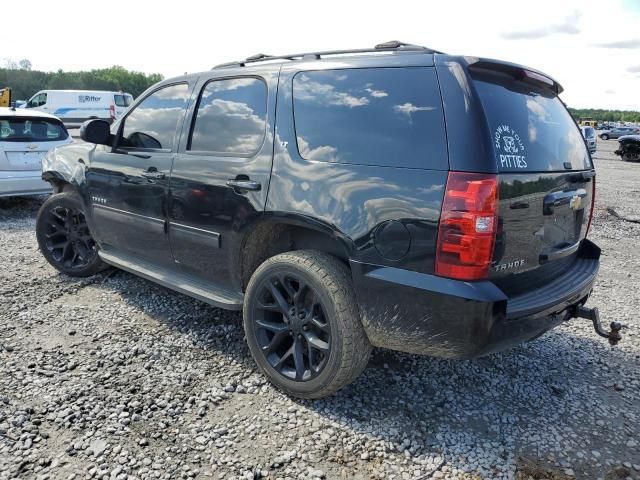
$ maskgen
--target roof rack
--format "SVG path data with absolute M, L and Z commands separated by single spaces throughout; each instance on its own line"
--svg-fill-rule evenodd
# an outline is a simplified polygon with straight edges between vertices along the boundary
M 426 47 L 402 42 L 395 40 L 390 41 L 378 44 L 373 48 L 311 52 L 275 56 L 259 53 L 246 58 L 245 60 L 230 62 L 217 65 L 212 69 L 236 67 L 243 67 L 249 64 L 277 60 L 288 60 L 292 61 L 299 60 L 318 60 L 325 56 L 370 53 L 374 53 L 386 51 L 397 52 L 416 52 L 441 54 L 442 52 Z

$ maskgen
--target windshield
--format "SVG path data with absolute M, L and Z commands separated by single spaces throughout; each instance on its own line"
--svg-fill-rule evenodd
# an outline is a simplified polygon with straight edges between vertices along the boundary
M 483 74 L 474 76 L 476 88 L 485 110 L 493 141 L 499 170 L 514 172 L 534 172 L 580 170 L 592 168 L 582 135 L 570 114 L 557 96 L 550 91 L 503 76 Z
M 68 138 L 68 134 L 64 126 L 58 121 L 54 119 L 40 118 L 28 118 L 6 117 L 0 119 L 0 141 L 9 142 L 35 142 L 58 141 L 64 140 Z

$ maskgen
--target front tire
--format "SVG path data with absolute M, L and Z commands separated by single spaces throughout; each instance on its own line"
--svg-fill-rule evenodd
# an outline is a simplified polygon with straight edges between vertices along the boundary
M 362 325 L 348 268 L 333 256 L 317 251 L 292 251 L 275 256 L 265 261 L 253 274 L 246 291 L 243 312 L 245 332 L 250 351 L 259 368 L 278 388 L 291 396 L 310 399 L 329 396 L 356 379 L 368 363 L 371 347 Z
M 603 140 L 607 140 L 609 139 L 609 135 L 607 134 L 602 134 L 600 138 Z
M 40 209 L 36 220 L 36 235 L 39 247 L 46 260 L 57 270 L 70 276 L 85 277 L 93 275 L 108 267 L 98 256 L 98 247 L 89 230 L 85 217 L 83 204 L 77 193 L 70 191 L 51 195 L 43 204 Z

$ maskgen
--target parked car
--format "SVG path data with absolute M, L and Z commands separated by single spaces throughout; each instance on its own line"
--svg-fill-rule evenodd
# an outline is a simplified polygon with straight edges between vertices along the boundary
M 72 90 L 42 90 L 29 99 L 26 105 L 27 109 L 43 111 L 54 115 L 61 119 L 67 127 L 76 127 L 88 119 L 102 119 L 112 122 L 120 118 L 133 101 L 133 97 L 129 93 L 108 91 Z
M 633 135 L 640 134 L 640 128 L 636 127 L 616 127 L 611 129 L 600 134 L 600 138 L 604 140 L 612 139 L 616 139 L 622 136 L 627 135 Z
M 624 136 L 618 138 L 619 143 L 619 147 L 614 153 L 620 156 L 623 161 L 640 161 L 640 135 L 630 135 Z
M 0 196 L 29 195 L 46 193 L 51 192 L 51 185 L 41 179 L 41 160 L 45 153 L 54 147 L 70 143 L 71 139 L 63 124 L 56 117 L 40 112 L 12 108 L 0 107 Z
M 594 128 L 589 126 L 581 126 L 580 129 L 587 145 L 589 152 L 592 154 L 596 152 L 597 145 L 596 142 L 596 132 Z
M 355 379 L 366 366 L 372 346 L 448 358 L 470 358 L 495 352 L 535 338 L 573 316 L 598 318 L 596 310 L 584 307 L 598 274 L 600 249 L 586 238 L 593 211 L 595 172 L 579 129 L 558 96 L 563 87 L 543 73 L 507 62 L 443 54 L 427 48 L 392 41 L 372 49 L 273 56 L 263 55 L 160 82 L 143 93 L 123 118 L 111 126 L 99 119 L 85 123 L 79 132 L 84 142 L 58 148 L 44 160 L 43 176 L 58 192 L 44 203 L 37 217 L 36 235 L 43 255 L 58 271 L 77 276 L 91 276 L 110 264 L 222 308 L 242 310 L 247 342 L 257 365 L 276 386 L 295 397 L 316 398 L 329 395 Z

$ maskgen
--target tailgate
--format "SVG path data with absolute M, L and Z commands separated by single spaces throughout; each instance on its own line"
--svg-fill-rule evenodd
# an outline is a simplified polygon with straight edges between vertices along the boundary
M 495 280 L 504 279 L 496 282 L 509 296 L 540 287 L 566 270 L 575 259 L 580 244 L 586 235 L 590 217 L 595 176 L 592 170 L 570 173 L 558 172 L 523 174 L 501 174 L 499 192 L 499 223 L 490 278 Z
M 13 171 L 21 171 L 40 170 L 42 158 L 46 154 L 47 150 L 31 150 L 29 151 L 5 151 L 5 161 L 0 155 L 0 170 Z
M 491 133 L 499 180 L 499 210 L 498 228 L 490 278 L 510 296 L 542 287 L 571 267 L 589 226 L 595 182 L 595 172 L 582 134 L 555 91 L 512 72 L 494 72 L 485 70 L 472 72 L 475 87 L 482 103 Z

